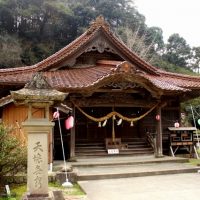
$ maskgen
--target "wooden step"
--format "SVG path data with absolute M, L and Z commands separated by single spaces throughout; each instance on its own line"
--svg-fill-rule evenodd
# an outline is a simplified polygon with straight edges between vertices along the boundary
M 83 141 L 76 142 L 75 155 L 78 156 L 85 156 L 83 157 L 92 156 L 110 156 L 112 155 L 108 155 L 108 153 L 105 147 L 105 143 L 101 141 L 89 141 L 81 140 Z M 127 139 L 122 139 L 122 144 L 128 145 L 126 146 L 129 148 L 119 149 L 119 154 L 122 155 L 137 155 L 141 154 L 142 155 L 147 154 L 145 155 L 153 154 L 153 150 L 151 146 L 147 143 L 145 138 L 125 138 Z

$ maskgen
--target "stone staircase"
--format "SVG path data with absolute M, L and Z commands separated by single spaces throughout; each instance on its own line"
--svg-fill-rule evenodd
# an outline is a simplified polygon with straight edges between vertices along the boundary
M 144 176 L 163 175 L 167 174 L 190 173 L 196 173 L 200 168 L 192 165 L 189 163 L 187 158 L 183 158 L 171 157 L 166 156 L 162 158 L 155 158 L 151 155 L 147 155 L 143 156 L 126 156 L 110 157 L 88 158 L 78 158 L 76 163 L 71 163 L 73 168 L 77 175 L 77 181 L 93 180 L 108 179 L 120 178 L 137 177 Z
M 76 157 L 92 157 L 113 156 L 117 156 L 115 155 L 108 155 L 107 151 L 105 147 L 105 143 L 102 141 L 97 142 L 89 141 L 78 141 L 77 143 L 76 141 L 75 153 Z M 119 149 L 119 155 L 151 155 L 154 153 L 152 148 L 147 142 L 145 138 L 128 138 L 126 139 L 122 139 L 122 144 L 128 148 Z

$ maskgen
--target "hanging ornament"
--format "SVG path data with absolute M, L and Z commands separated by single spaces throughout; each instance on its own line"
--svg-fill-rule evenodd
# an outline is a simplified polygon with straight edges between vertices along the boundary
M 160 115 L 156 115 L 156 120 L 159 121 L 160 119 Z
M 98 122 L 98 127 L 101 127 L 101 122 Z
M 197 122 L 198 124 L 199 126 L 200 124 L 200 120 L 199 118 Z
M 132 120 L 130 126 L 133 127 L 134 125 L 133 121 Z
M 105 127 L 107 123 L 107 119 L 103 122 L 102 127 Z
M 116 118 L 115 114 L 114 116 L 113 114 L 113 120 L 117 119 Z
M 59 115 L 59 111 L 55 111 L 53 114 L 53 119 L 55 119 L 59 118 L 60 114 Z
M 65 126 L 67 130 L 71 129 L 74 125 L 74 118 L 75 117 L 72 116 L 68 117 L 65 121 Z
M 119 119 L 117 123 L 118 126 L 121 125 L 122 121 L 122 119 Z
M 178 122 L 178 121 L 174 123 L 174 127 L 177 128 L 179 128 L 180 124 Z

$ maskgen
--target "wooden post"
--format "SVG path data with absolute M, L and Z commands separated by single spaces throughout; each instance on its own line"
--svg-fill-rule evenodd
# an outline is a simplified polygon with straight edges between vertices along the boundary
M 75 123 L 74 121 L 74 126 L 71 130 L 70 135 L 70 159 L 73 159 L 75 156 Z M 75 107 L 73 107 L 73 112 L 72 113 L 75 121 Z
M 157 120 L 157 129 L 156 127 L 157 131 L 156 144 L 156 155 L 154 156 L 158 157 L 156 158 L 163 157 L 163 153 L 162 142 L 162 120 L 161 107 L 159 107 L 161 106 L 157 107 L 156 112 L 156 114 L 160 116 L 160 118 L 161 119 Z
M 114 144 L 115 140 L 115 126 L 114 121 L 114 119 L 115 121 L 114 116 L 112 116 L 112 141 Z

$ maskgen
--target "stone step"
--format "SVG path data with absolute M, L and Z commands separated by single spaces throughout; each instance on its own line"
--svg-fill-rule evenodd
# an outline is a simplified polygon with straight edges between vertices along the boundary
M 78 181 L 81 180 L 109 179 L 114 178 L 122 178 L 131 177 L 146 176 L 157 175 L 185 173 L 189 173 L 196 172 L 200 170 L 200 166 L 196 167 L 188 164 L 189 159 L 187 158 L 175 157 L 165 156 L 161 158 L 157 158 L 153 155 L 143 155 L 139 154 L 136 156 L 131 155 L 129 156 L 117 155 L 113 155 L 101 157 L 81 157 L 77 158 L 75 162 L 68 162 L 67 164 L 71 166 L 73 170 L 73 173 Z M 55 161 L 54 164 L 54 169 L 63 169 L 63 161 Z
M 92 166 L 90 167 L 101 166 L 107 166 L 126 165 L 130 165 L 147 164 L 156 163 L 154 164 L 165 163 L 185 163 L 189 162 L 189 159 L 187 158 L 175 157 L 166 156 L 161 158 L 155 158 L 155 156 L 154 155 L 140 156 L 131 156 L 111 155 L 110 157 L 92 158 L 81 158 L 77 159 L 77 162 L 71 163 L 73 167 L 84 167 Z
M 76 155 L 76 158 L 98 158 L 111 157 L 126 156 L 140 156 L 153 155 L 153 153 L 151 152 L 134 152 L 134 155 L 133 152 L 127 152 L 123 153 L 123 152 L 119 154 L 115 155 L 108 155 L 107 151 L 106 153 L 101 153 L 93 155 L 95 154 L 84 154 Z
M 197 172 L 200 168 L 200 167 L 195 167 L 187 163 L 148 163 L 150 164 L 124 165 L 115 165 L 115 167 L 111 166 L 106 166 L 86 167 L 77 167 L 76 169 L 77 173 L 77 177 L 79 181 L 88 180 L 93 180 L 108 179 L 119 178 L 138 177 L 145 176 L 162 175 L 169 174 L 188 173 L 192 173 Z
M 89 157 L 90 158 L 105 157 L 118 157 L 118 155 L 113 155 L 109 155 L 106 153 L 100 153 L 93 155 L 95 154 L 87 154 L 81 153 L 83 154 L 79 154 L 78 153 L 77 158 L 85 158 Z M 142 155 L 140 156 L 147 155 L 153 155 L 153 153 L 151 152 L 133 152 L 135 153 L 131 152 L 121 152 L 119 155 L 122 156 L 130 156 L 135 155 L 133 156 L 138 156 Z

